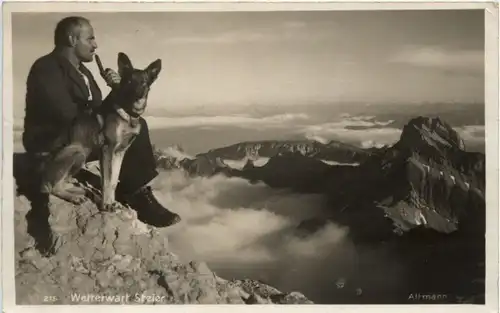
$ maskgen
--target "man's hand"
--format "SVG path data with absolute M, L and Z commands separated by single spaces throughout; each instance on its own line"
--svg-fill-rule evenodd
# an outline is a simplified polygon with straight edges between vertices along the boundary
M 114 85 L 118 85 L 120 82 L 121 78 L 117 72 L 112 69 L 108 68 L 104 71 L 103 76 L 103 78 L 107 84 L 108 86 L 113 87 Z

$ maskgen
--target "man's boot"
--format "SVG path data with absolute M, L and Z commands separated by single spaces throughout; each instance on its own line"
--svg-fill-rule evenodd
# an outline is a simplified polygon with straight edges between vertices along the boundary
M 39 251 L 42 256 L 49 257 L 55 254 L 61 243 L 60 237 L 52 231 L 49 223 L 50 209 L 50 198 L 48 194 L 39 193 L 41 179 L 40 172 L 44 157 L 43 155 L 27 153 L 14 155 L 14 175 L 18 189 L 18 193 L 23 195 L 31 202 L 31 208 L 27 213 L 25 217 L 27 224 L 27 232 L 35 241 L 35 248 Z
M 60 237 L 52 231 L 48 219 L 50 214 L 49 207 L 49 201 L 44 199 L 49 197 L 47 195 L 40 194 L 38 197 L 30 199 L 32 208 L 26 215 L 27 227 L 27 232 L 35 239 L 35 247 L 43 257 L 49 257 L 55 254 L 62 243 Z
M 181 219 L 179 215 L 170 211 L 159 203 L 154 195 L 150 186 L 145 186 L 140 189 L 131 195 L 124 197 L 124 202 L 129 205 L 132 209 L 136 210 L 138 214 L 138 218 L 144 223 L 157 227 L 165 227 L 174 225 L 181 221 Z

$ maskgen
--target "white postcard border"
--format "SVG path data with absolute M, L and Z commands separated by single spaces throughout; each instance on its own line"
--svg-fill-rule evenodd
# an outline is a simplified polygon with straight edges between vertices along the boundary
M 2 89 L 3 93 L 2 132 L 2 170 L 1 249 L 2 290 L 0 295 L 4 312 L 47 312 L 54 313 L 69 310 L 75 312 L 84 312 L 90 309 L 101 312 L 128 312 L 139 309 L 143 312 L 162 311 L 192 312 L 196 310 L 219 312 L 233 310 L 252 312 L 256 307 L 241 305 L 173 305 L 169 306 L 101 305 L 79 305 L 69 306 L 45 305 L 21 306 L 15 304 L 14 259 L 14 216 L 13 203 L 14 191 L 12 166 L 13 138 L 13 99 L 11 35 L 11 13 L 15 12 L 108 11 L 228 11 L 307 10 L 377 10 L 418 9 L 422 10 L 467 9 L 485 9 L 485 67 L 486 155 L 487 178 L 486 189 L 487 216 L 486 283 L 486 306 L 464 305 L 389 305 L 385 306 L 359 305 L 313 305 L 289 306 L 265 305 L 258 309 L 298 311 L 308 310 L 323 311 L 336 310 L 340 312 L 352 312 L 360 310 L 369 310 L 373 312 L 420 312 L 424 310 L 431 312 L 498 312 L 499 234 L 499 199 L 498 195 L 499 165 L 499 147 L 498 124 L 499 117 L 498 40 L 499 29 L 498 20 L 498 4 L 478 0 L 466 1 L 442 1 L 438 2 L 420 1 L 357 1 L 343 2 L 321 1 L 310 2 L 284 1 L 263 1 L 241 2 L 228 0 L 215 2 L 201 1 L 195 2 L 181 1 L 155 1 L 129 2 L 114 0 L 104 2 L 95 1 L 37 1 L 31 2 L 13 1 L 3 2 L 3 40 Z

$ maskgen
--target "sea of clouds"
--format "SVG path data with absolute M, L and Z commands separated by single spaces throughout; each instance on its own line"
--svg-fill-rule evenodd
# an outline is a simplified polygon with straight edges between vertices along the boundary
M 171 249 L 185 261 L 194 260 L 206 261 L 212 270 L 224 278 L 248 278 L 261 280 L 283 291 L 300 291 L 317 303 L 333 303 L 353 300 L 360 296 L 359 292 L 364 289 L 366 297 L 384 294 L 388 296 L 396 290 L 401 278 L 396 274 L 405 270 L 381 250 L 359 249 L 348 238 L 348 229 L 333 223 L 329 223 L 316 232 L 305 237 L 297 228 L 300 222 L 310 218 L 323 218 L 329 209 L 325 199 L 319 195 L 296 194 L 286 191 L 273 189 L 261 184 L 251 184 L 244 179 L 219 176 L 209 178 L 189 177 L 180 171 L 161 173 L 152 185 L 159 200 L 171 210 L 180 214 L 183 220 L 180 224 L 165 230 Z

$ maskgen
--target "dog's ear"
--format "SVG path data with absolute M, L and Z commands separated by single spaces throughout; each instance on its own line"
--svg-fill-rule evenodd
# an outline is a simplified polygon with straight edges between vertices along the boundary
M 149 84 L 153 83 L 157 78 L 161 70 L 162 66 L 162 64 L 161 59 L 157 59 L 148 66 L 145 70 L 148 76 Z
M 129 58 L 125 53 L 121 52 L 118 55 L 118 72 L 121 77 L 125 76 L 126 74 L 127 73 L 133 70 L 133 66 Z

